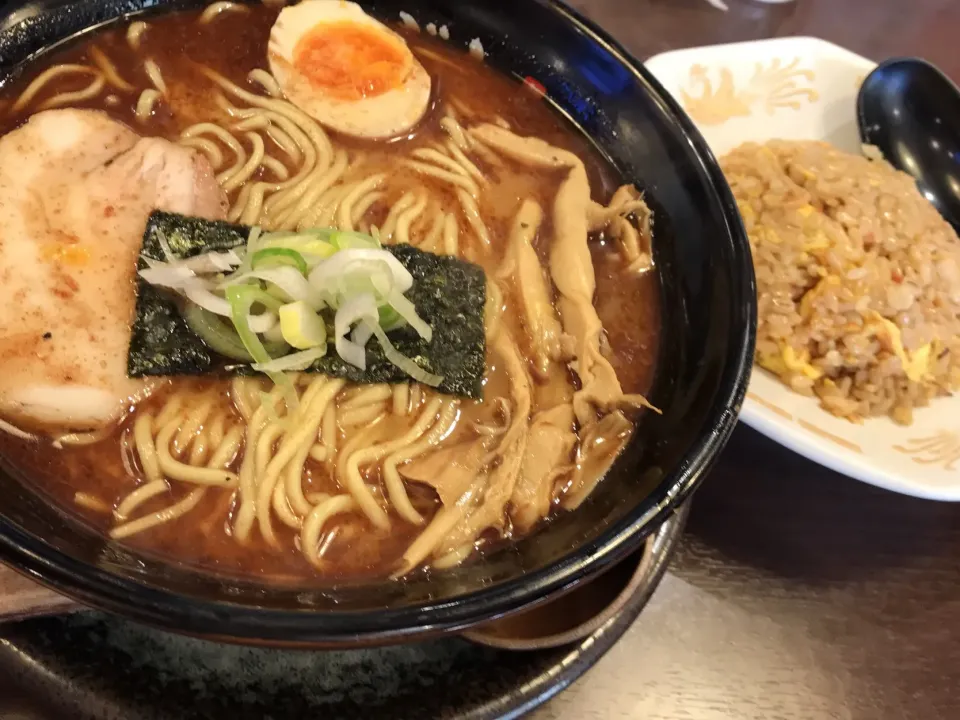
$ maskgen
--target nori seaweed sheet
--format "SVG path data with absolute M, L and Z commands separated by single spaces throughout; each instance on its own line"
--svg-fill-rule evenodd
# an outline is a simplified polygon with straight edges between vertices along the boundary
M 386 247 L 414 276 L 414 286 L 407 294 L 419 314 L 433 326 L 433 340 L 428 344 L 408 327 L 389 332 L 390 339 L 397 349 L 426 370 L 445 377 L 438 390 L 450 394 L 480 398 L 485 367 L 485 335 L 484 331 L 485 277 L 481 267 L 452 257 L 423 252 L 407 244 Z M 176 299 L 138 278 L 136 310 L 128 358 L 128 374 L 132 377 L 190 375 L 200 375 L 228 372 L 241 373 L 249 369 L 215 353 L 186 324 L 179 311 Z M 154 229 L 162 230 L 174 255 L 184 258 L 212 251 L 222 251 L 244 245 L 251 228 L 156 211 L 149 218 L 143 240 L 142 254 L 157 259 L 165 259 Z M 344 378 L 356 383 L 395 383 L 409 380 L 408 376 L 386 359 L 378 342 L 373 337 L 367 345 L 367 369 L 362 370 L 344 362 L 332 351 L 307 370 Z M 140 268 L 147 267 L 141 257 Z

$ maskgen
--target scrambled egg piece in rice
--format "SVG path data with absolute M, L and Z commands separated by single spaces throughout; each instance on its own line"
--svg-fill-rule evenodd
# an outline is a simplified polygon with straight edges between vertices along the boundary
M 884 414 L 903 424 L 911 423 L 913 409 L 960 387 L 960 241 L 954 231 L 917 191 L 913 179 L 881 160 L 846 154 L 822 142 L 773 141 L 764 145 L 747 142 L 720 160 L 736 199 L 751 242 L 758 285 L 758 320 L 757 363 L 797 392 L 816 396 L 826 410 L 853 421 Z

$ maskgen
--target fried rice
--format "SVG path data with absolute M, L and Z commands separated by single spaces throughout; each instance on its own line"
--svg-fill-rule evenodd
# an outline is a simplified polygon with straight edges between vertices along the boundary
M 750 239 L 758 284 L 758 333 L 756 362 L 797 392 L 818 397 L 823 409 L 853 421 L 884 414 L 901 424 L 912 423 L 913 409 L 960 387 L 960 242 L 955 231 L 917 189 L 913 179 L 880 159 L 847 154 L 823 142 L 772 141 L 763 145 L 748 142 L 729 153 L 720 162 L 736 197 Z

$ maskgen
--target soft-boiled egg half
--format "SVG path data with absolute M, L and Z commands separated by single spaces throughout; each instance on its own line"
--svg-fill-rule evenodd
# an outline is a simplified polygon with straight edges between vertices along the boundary
M 341 0 L 305 0 L 282 10 L 271 31 L 268 54 L 271 70 L 287 99 L 330 129 L 357 137 L 384 138 L 398 135 L 410 129 L 421 119 L 430 101 L 431 82 L 429 75 L 413 55 L 402 37 L 365 13 L 358 4 Z

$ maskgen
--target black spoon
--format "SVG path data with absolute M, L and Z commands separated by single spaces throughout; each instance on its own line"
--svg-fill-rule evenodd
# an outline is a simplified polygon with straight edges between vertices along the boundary
M 960 233 L 960 89 L 936 67 L 919 58 L 889 59 L 872 71 L 863 82 L 858 95 L 857 108 L 860 135 L 863 142 L 877 147 L 891 164 L 915 177 L 920 191 Z

